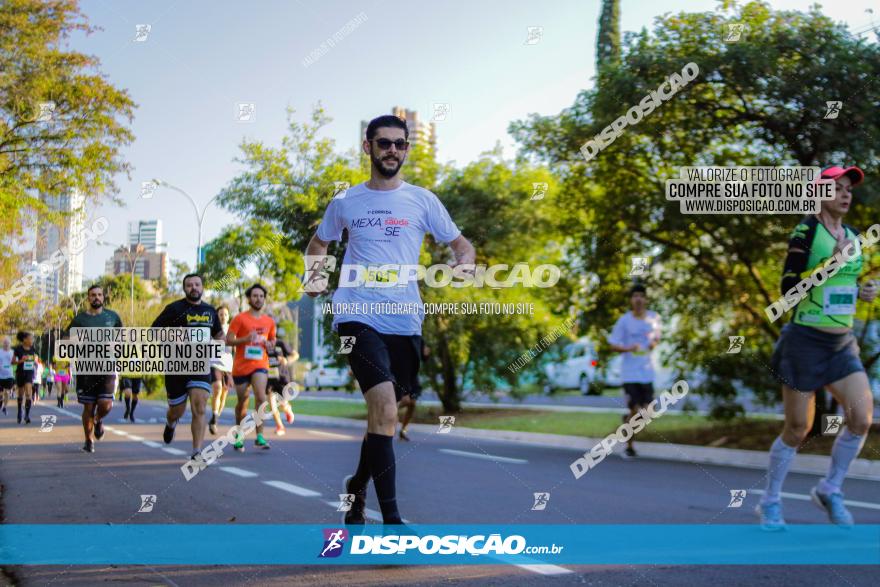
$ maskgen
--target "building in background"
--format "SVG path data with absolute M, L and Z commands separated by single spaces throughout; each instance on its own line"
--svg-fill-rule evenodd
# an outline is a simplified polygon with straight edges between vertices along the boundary
M 155 253 L 160 253 L 164 244 L 163 237 L 163 229 L 161 220 L 141 220 L 128 222 L 128 228 L 129 236 L 128 245 L 143 245 L 148 252 Z
M 60 212 L 64 215 L 61 222 L 55 223 L 39 220 L 37 225 L 33 262 L 40 263 L 49 260 L 56 251 L 67 248 L 68 252 L 67 258 L 63 265 L 55 272 L 41 276 L 39 281 L 43 300 L 55 304 L 59 303 L 60 299 L 82 290 L 83 284 L 83 271 L 84 259 L 82 242 L 85 218 L 85 197 L 79 192 L 75 190 L 61 196 L 42 196 L 42 200 L 52 211 Z
M 145 280 L 167 279 L 167 253 L 151 251 L 143 244 L 132 244 L 127 247 L 120 247 L 115 250 L 113 256 L 106 262 L 105 273 L 115 275 L 131 273 L 134 265 L 134 274 Z
M 436 149 L 436 124 L 433 122 L 426 123 L 421 120 L 417 111 L 406 109 L 402 107 L 396 106 L 391 109 L 391 114 L 405 121 L 409 131 L 409 140 L 412 146 L 419 144 L 429 144 Z M 362 121 L 360 137 L 358 144 L 366 138 L 366 131 L 369 121 Z

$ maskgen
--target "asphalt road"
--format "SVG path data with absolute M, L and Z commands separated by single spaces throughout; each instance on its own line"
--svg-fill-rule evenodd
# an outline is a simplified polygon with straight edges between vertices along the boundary
M 227 450 L 220 462 L 186 482 L 179 468 L 190 451 L 188 423 L 182 422 L 170 448 L 161 442 L 164 409 L 159 402 L 141 401 L 138 424 L 118 423 L 122 409 L 118 403 L 105 423 L 111 427 L 93 455 L 81 452 L 82 432 L 75 403 L 61 413 L 52 406 L 55 400 L 44 400 L 33 410 L 31 426 L 17 426 L 13 415 L 0 416 L 0 477 L 4 523 L 339 524 L 336 506 L 342 477 L 353 470 L 361 437 L 350 428 L 319 425 L 301 416 L 284 437 L 270 435 L 271 451 L 256 450 L 250 441 L 244 454 Z M 625 461 L 612 457 L 577 481 L 567 468 L 576 451 L 458 437 L 451 434 L 412 434 L 413 442 L 396 444 L 400 512 L 412 523 L 563 524 L 721 524 L 754 523 L 752 508 L 759 497 L 750 493 L 743 508 L 728 508 L 730 488 L 763 488 L 761 471 L 658 461 Z M 4 569 L 6 583 L 28 585 L 93 585 L 103 583 L 139 585 L 428 585 L 451 584 L 496 585 L 550 584 L 557 585 L 754 585 L 758 584 L 837 585 L 876 585 L 877 568 L 837 566 L 558 566 L 546 561 L 544 566 L 520 567 L 515 565 L 404 567 L 212 566 L 185 567 L 107 566 L 20 566 Z M 823 514 L 804 498 L 816 479 L 793 474 L 787 483 L 786 516 L 789 523 L 824 523 Z M 880 523 L 877 482 L 849 480 L 846 498 L 864 503 L 852 510 L 860 523 Z M 534 492 L 550 491 L 550 503 L 545 511 L 532 511 Z M 138 513 L 142 493 L 158 496 L 152 513 Z M 259 541 L 248 535 L 228 548 L 261 548 Z M 42 415 L 57 415 L 52 432 L 39 432 Z M 229 409 L 221 422 L 224 428 L 232 423 Z M 372 490 L 367 506 L 378 511 Z

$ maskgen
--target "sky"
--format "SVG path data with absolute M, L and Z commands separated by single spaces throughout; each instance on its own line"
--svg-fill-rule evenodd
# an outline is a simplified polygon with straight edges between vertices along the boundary
M 503 0 L 428 2 L 265 0 L 247 2 L 224 0 L 83 0 L 80 5 L 90 24 L 103 30 L 72 38 L 70 48 L 99 57 L 103 74 L 117 87 L 126 89 L 138 105 L 132 127 L 136 140 L 122 152 L 134 169 L 130 178 L 116 177 L 124 206 L 108 205 L 88 211 L 89 217 L 106 216 L 110 225 L 102 240 L 125 244 L 129 220 L 162 219 L 169 256 L 193 264 L 196 255 L 197 221 L 191 204 L 176 192 L 159 187 L 149 201 L 140 198 L 141 183 L 155 177 L 183 189 L 202 207 L 242 170 L 234 161 L 243 138 L 278 147 L 286 128 L 286 107 L 292 107 L 301 121 L 319 101 L 333 120 L 323 133 L 336 141 L 339 152 L 358 147 L 361 122 L 401 106 L 418 111 L 423 119 L 430 119 L 435 102 L 449 104 L 446 119 L 437 123 L 439 160 L 464 166 L 500 142 L 507 157 L 515 155 L 516 146 L 507 133 L 509 123 L 535 113 L 551 115 L 572 104 L 578 92 L 592 85 L 600 0 Z M 621 32 L 651 28 L 654 18 L 668 12 L 716 10 L 716 0 L 621 0 Z M 865 12 L 876 0 L 846 1 L 846 10 L 822 8 L 824 13 L 859 30 L 871 27 L 875 15 Z M 237 217 L 213 205 L 206 211 L 202 242 L 208 242 Z M 85 252 L 86 278 L 100 276 L 113 248 L 90 243 Z M 359 14 L 360 22 L 314 62 L 305 66 L 303 60 Z M 769 3 L 776 9 L 806 10 L 814 0 L 778 0 Z M 252 122 L 237 119 L 239 102 L 256 104 Z M 145 41 L 135 42 L 136 24 L 151 25 Z M 527 44 L 528 27 L 542 27 L 539 41 Z

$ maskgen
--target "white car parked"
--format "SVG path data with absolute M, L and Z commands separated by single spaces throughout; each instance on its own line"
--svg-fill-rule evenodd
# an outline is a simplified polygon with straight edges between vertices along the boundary
M 583 337 L 563 348 L 563 358 L 559 363 L 550 364 L 545 367 L 545 372 L 548 381 L 544 388 L 545 393 L 549 394 L 558 389 L 578 389 L 583 395 L 594 394 L 600 394 L 602 386 L 620 386 L 619 363 L 620 357 L 614 357 L 604 369 L 600 366 L 593 342 L 588 337 Z
M 351 375 L 348 367 L 338 368 L 319 365 L 309 370 L 304 377 L 303 384 L 304 390 L 339 389 L 343 389 L 349 386 L 351 382 Z

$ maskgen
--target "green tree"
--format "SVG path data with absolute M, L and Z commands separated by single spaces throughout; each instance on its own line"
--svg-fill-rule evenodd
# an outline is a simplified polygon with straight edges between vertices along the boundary
M 298 251 L 305 251 L 306 246 L 321 220 L 325 209 L 335 193 L 335 182 L 347 182 L 352 186 L 367 179 L 356 154 L 340 155 L 334 152 L 334 140 L 319 136 L 322 128 L 332 121 L 319 104 L 312 112 L 308 122 L 300 123 L 294 119 L 295 110 L 288 108 L 288 132 L 278 148 L 268 146 L 259 141 L 243 141 L 240 147 L 243 154 L 234 161 L 246 168 L 221 191 L 218 201 L 222 206 L 247 218 L 263 221 L 288 238 L 289 246 Z M 295 271 L 301 275 L 303 271 L 301 264 Z
M 297 268 L 303 265 L 302 252 L 293 248 L 281 234 L 273 231 L 272 225 L 260 220 L 252 219 L 242 224 L 227 227 L 205 247 L 205 262 L 202 267 L 207 289 L 232 293 L 238 297 L 240 307 L 243 303 L 243 291 L 255 281 L 263 282 L 270 290 L 271 297 L 276 300 L 299 299 Z M 252 264 L 257 271 L 251 276 L 246 275 L 245 271 Z
M 163 292 L 164 295 L 173 296 L 182 294 L 183 290 L 182 281 L 184 276 L 193 272 L 187 262 L 174 259 L 170 259 L 171 269 L 169 277 L 167 281 L 167 290 Z
M 61 222 L 61 214 L 50 212 L 44 200 L 78 191 L 96 203 L 117 190 L 113 177 L 118 173 L 129 171 L 130 165 L 122 159 L 121 149 L 132 142 L 133 136 L 123 121 L 131 121 L 135 105 L 126 91 L 114 88 L 100 71 L 98 58 L 68 50 L 65 41 L 73 34 L 94 32 L 74 0 L 6 0 L 0 4 L 0 164 L 0 235 L 0 287 L 7 288 L 18 276 L 18 264 L 12 250 L 28 223 L 27 219 L 37 213 L 43 221 Z
M 535 116 L 510 126 L 526 152 L 532 151 L 553 165 L 564 179 L 559 213 L 570 216 L 585 275 L 582 305 L 590 332 L 602 335 L 622 310 L 631 256 L 650 256 L 654 259 L 649 279 L 656 307 L 673 321 L 667 336 L 674 348 L 668 359 L 684 370 L 700 369 L 708 375 L 702 390 L 724 403 L 733 402 L 741 385 L 752 388 L 767 400 L 778 399 L 779 387 L 769 370 L 769 355 L 782 323 L 769 323 L 762 310 L 780 295 L 778 284 L 790 230 L 799 220 L 797 216 L 681 215 L 676 204 L 665 201 L 664 180 L 678 176 L 678 167 L 698 165 L 827 165 L 846 162 L 859 164 L 871 178 L 879 171 L 876 136 L 880 136 L 880 125 L 875 106 L 880 68 L 880 47 L 858 39 L 813 8 L 808 12 L 772 11 L 766 3 L 753 2 L 740 6 L 726 1 L 719 12 L 667 14 L 657 20 L 653 31 L 627 35 L 620 62 L 604 70 L 602 86 L 581 92 L 574 105 L 555 116 Z M 588 163 L 579 152 L 580 147 L 689 62 L 699 65 L 699 76 L 635 125 L 631 125 Z M 847 221 L 865 228 L 876 205 L 877 185 L 870 180 L 856 191 L 856 204 Z M 725 24 L 744 23 L 746 32 L 739 43 L 724 43 Z M 726 354 L 728 335 L 745 335 L 745 346 L 741 355 Z M 838 119 L 824 119 L 827 100 L 842 99 L 845 103 Z M 743 369 L 746 358 L 754 368 Z
M 426 364 L 428 378 L 437 382 L 440 399 L 447 413 L 459 411 L 462 392 L 460 382 L 491 393 L 501 384 L 517 387 L 523 374 L 536 372 L 541 361 L 534 361 L 521 371 L 507 369 L 513 361 L 556 327 L 567 313 L 572 288 L 565 262 L 565 249 L 569 244 L 559 229 L 559 219 L 554 205 L 560 186 L 547 169 L 532 166 L 523 161 L 504 161 L 499 148 L 460 170 L 448 169 L 442 181 L 434 189 L 463 233 L 476 247 L 478 264 L 486 265 L 526 263 L 533 269 L 542 263 L 560 267 L 562 279 L 553 287 L 545 288 L 515 286 L 508 288 L 475 287 L 461 288 L 450 287 L 432 288 L 421 282 L 422 298 L 428 304 L 455 303 L 531 304 L 534 314 L 440 314 L 426 317 L 424 327 L 425 341 L 433 351 L 434 359 Z M 449 262 L 449 249 L 428 238 L 421 263 L 429 266 Z M 536 193 L 535 184 L 548 184 L 543 199 L 531 199 Z M 510 274 L 503 270 L 499 275 L 503 279 Z
M 617 63 L 620 57 L 620 0 L 603 0 L 599 23 L 599 28 L 597 37 L 596 66 L 598 72 L 603 65 Z

